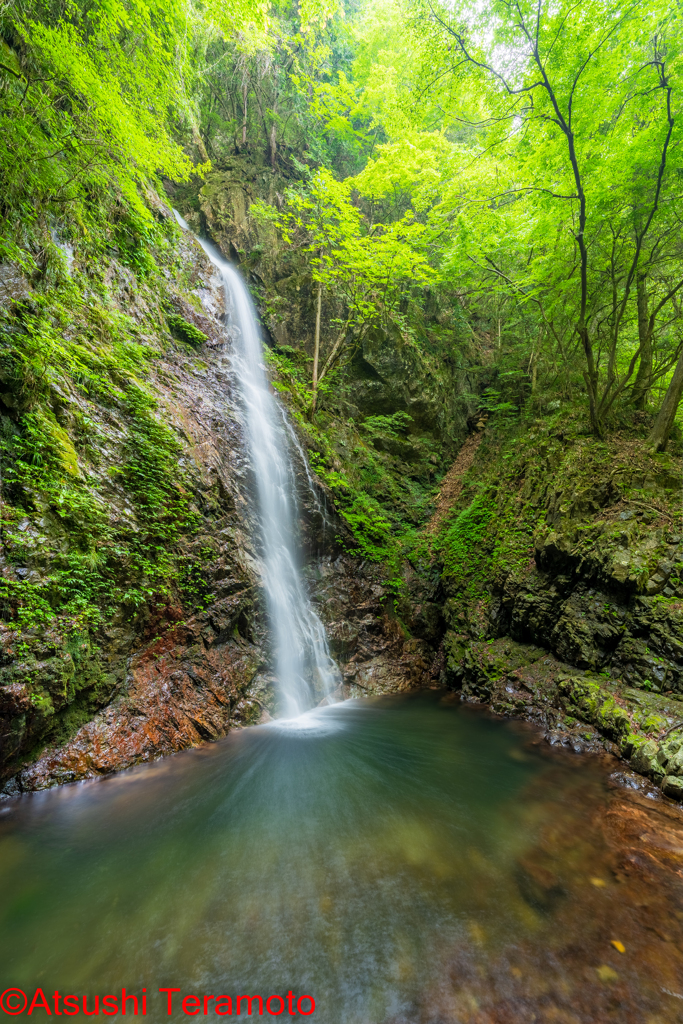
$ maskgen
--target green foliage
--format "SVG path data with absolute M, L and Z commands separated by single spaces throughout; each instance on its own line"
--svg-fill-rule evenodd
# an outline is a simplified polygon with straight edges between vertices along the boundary
M 0 382 L 11 407 L 24 411 L 60 392 L 65 378 L 86 395 L 96 398 L 114 400 L 122 395 L 120 386 L 129 376 L 140 372 L 151 355 L 150 349 L 136 339 L 139 327 L 131 317 L 92 296 L 86 301 L 80 286 L 72 282 L 49 294 L 33 294 L 30 302 L 13 309 L 0 311 Z M 145 260 L 153 261 L 149 248 Z M 69 329 L 78 324 L 78 332 Z
M 193 324 L 189 322 L 177 314 L 172 314 L 167 317 L 169 326 L 173 334 L 194 347 L 198 347 L 208 340 L 207 336 Z
M 120 471 L 127 488 L 135 499 L 138 518 L 145 526 L 154 540 L 169 542 L 176 540 L 180 533 L 193 533 L 198 525 L 198 513 L 191 508 L 188 492 L 177 480 L 177 462 L 181 447 L 173 432 L 154 415 L 155 402 L 150 394 L 136 384 L 127 389 L 125 397 L 126 406 L 131 418 L 129 434 L 124 446 L 125 459 Z
M 183 179 L 190 173 L 190 162 L 172 137 L 172 117 L 179 114 L 184 103 L 178 80 L 190 70 L 183 41 L 186 30 L 186 7 L 178 2 L 160 4 L 155 0 L 92 5 L 73 3 L 64 12 L 46 0 L 27 6 L 17 2 L 4 6 L 1 21 L 2 30 L 0 84 L 2 95 L 0 174 L 3 216 L 37 216 L 43 204 L 78 204 L 87 201 L 90 193 L 104 194 L 108 189 L 123 197 L 140 218 L 150 218 L 139 191 L 160 172 Z
M 459 512 L 451 524 L 447 526 L 439 539 L 437 550 L 443 554 L 443 576 L 452 578 L 453 582 L 472 596 L 483 586 L 489 568 L 490 546 L 484 543 L 496 510 L 495 494 L 484 490 L 477 494 L 466 508 Z
M 495 316 L 508 348 L 522 327 L 528 372 L 561 375 L 573 390 L 584 392 L 592 429 L 600 436 L 618 404 L 631 396 L 639 403 L 655 382 L 667 378 L 682 349 L 680 310 L 676 297 L 683 281 L 683 251 L 673 225 L 679 215 L 677 155 L 680 146 L 681 38 L 679 15 L 664 3 L 619 7 L 608 2 L 592 4 L 589 12 L 569 4 L 507 3 L 436 5 L 414 0 L 412 33 L 424 74 L 423 105 L 412 109 L 412 128 L 430 142 L 433 132 L 432 105 L 438 101 L 437 122 L 451 143 L 440 137 L 441 154 L 422 145 L 405 174 L 395 168 L 396 140 L 366 171 L 382 192 L 405 180 L 414 204 L 422 208 L 439 249 L 442 275 L 468 291 L 489 323 Z
M 365 418 L 362 425 L 363 429 L 372 434 L 375 433 L 398 437 L 404 436 L 408 431 L 413 421 L 411 415 L 401 410 L 391 415 L 383 415 L 369 416 Z
M 142 278 L 152 273 L 146 234 L 154 228 L 144 195 L 159 171 L 179 180 L 191 171 L 186 152 L 205 165 L 209 155 L 228 164 L 239 153 L 293 180 L 283 209 L 251 208 L 278 225 L 288 245 L 305 257 L 339 310 L 340 351 L 321 370 L 324 379 L 345 346 L 379 323 L 411 338 L 424 285 L 456 298 L 462 329 L 471 333 L 474 355 L 486 353 L 504 371 L 527 375 L 532 391 L 560 388 L 566 397 L 585 395 L 593 429 L 600 435 L 626 401 L 660 402 L 683 348 L 679 293 L 683 279 L 676 170 L 680 143 L 680 18 L 662 2 L 620 8 L 600 0 L 587 15 L 574 5 L 460 1 L 445 7 L 419 0 L 374 0 L 345 11 L 329 3 L 265 5 L 254 0 L 192 8 L 175 1 L 161 9 L 156 1 L 61 9 L 45 0 L 26 9 L 17 2 L 5 8 L 1 77 L 5 146 L 0 163 L 6 214 L 0 253 L 32 275 L 43 273 L 40 249 L 49 250 L 39 211 L 69 208 L 83 231 L 116 200 L 127 212 L 111 229 L 119 260 Z M 30 249 L 17 245 L 16 219 L 37 225 Z M 511 411 L 504 395 L 491 411 Z M 176 323 L 177 336 L 198 344 Z
M 265 361 L 274 371 L 273 385 L 276 391 L 286 392 L 295 397 L 299 409 L 303 411 L 308 403 L 308 384 L 310 377 L 309 361 L 304 353 L 289 346 L 280 346 L 276 349 L 264 349 Z
M 429 571 L 429 548 L 419 530 L 432 511 L 433 488 L 430 483 L 434 470 L 432 445 L 420 438 L 416 446 L 417 458 L 408 467 L 403 459 L 407 431 L 414 426 L 411 416 L 403 411 L 388 415 L 369 416 L 358 422 L 343 416 L 344 403 L 353 398 L 354 386 L 344 366 L 334 372 L 334 385 L 324 403 L 324 410 L 313 424 L 303 414 L 306 404 L 304 370 L 306 359 L 301 352 L 294 357 L 280 350 L 267 356 L 277 375 L 273 383 L 289 404 L 307 441 L 310 466 L 334 496 L 335 509 L 348 527 L 348 532 L 336 539 L 341 546 L 365 559 L 381 566 L 385 583 L 397 592 L 402 589 L 402 569 L 407 558 L 420 571 Z M 391 450 L 375 448 L 377 439 L 388 439 Z
M 340 353 L 347 334 L 357 339 L 373 326 L 394 326 L 407 332 L 407 324 L 401 310 L 406 288 L 428 283 L 432 277 L 432 271 L 420 245 L 423 228 L 411 211 L 392 223 L 370 223 L 353 201 L 354 179 L 338 182 L 329 171 L 322 169 L 312 176 L 306 187 L 288 190 L 286 209 L 280 213 L 261 201 L 252 208 L 256 217 L 276 225 L 286 243 L 293 245 L 307 257 L 315 279 L 342 302 L 345 316 L 338 318 L 339 337 L 320 373 L 321 381 Z
M 349 22 L 347 44 L 353 56 L 321 81 L 315 66 L 296 70 L 295 83 L 306 87 L 306 109 L 325 138 L 333 136 L 365 156 L 365 166 L 338 182 L 329 167 L 310 171 L 296 164 L 304 183 L 288 193 L 285 211 L 258 210 L 277 224 L 287 244 L 308 255 L 316 279 L 344 303 L 338 326 L 357 338 L 368 324 L 393 322 L 405 337 L 413 330 L 414 316 L 406 316 L 407 295 L 423 283 L 457 297 L 463 329 L 472 335 L 473 356 L 519 378 L 516 397 L 509 380 L 501 394 L 484 396 L 483 407 L 498 415 L 513 412 L 530 399 L 539 407 L 559 391 L 564 399 L 582 398 L 596 435 L 623 420 L 623 407 L 660 403 L 683 351 L 683 325 L 679 296 L 683 278 L 677 163 L 680 145 L 681 37 L 679 15 L 663 2 L 622 8 L 601 0 L 588 11 L 565 2 L 558 5 L 459 2 L 454 5 L 378 0 L 362 5 Z M 419 256 L 414 276 L 409 268 L 411 250 Z M 373 136 L 373 152 L 363 148 Z
M 272 4 L 246 2 L 228 5 L 212 1 L 204 10 L 211 20 L 197 26 L 195 38 L 197 130 L 192 139 L 199 153 L 201 145 L 215 162 L 231 162 L 235 155 L 248 153 L 255 161 L 267 160 L 272 169 L 299 177 L 311 167 L 333 166 L 342 176 L 362 166 L 364 155 L 371 149 L 377 130 L 372 123 L 372 111 L 357 97 L 355 84 L 348 81 L 353 61 L 353 31 L 342 5 L 318 0 Z
M 364 492 L 359 492 L 340 508 L 340 513 L 350 528 L 357 546 L 358 553 L 369 560 L 379 562 L 392 562 L 391 544 L 394 524 L 377 500 Z
M 2 579 L 0 583 L 0 614 L 5 621 L 16 621 L 19 628 L 31 629 L 37 626 L 44 626 L 53 621 L 55 616 L 52 608 L 46 596 L 45 588 L 23 581 L 14 581 Z
M 424 227 L 416 221 L 411 211 L 398 221 L 389 224 L 375 223 L 369 224 L 352 200 L 352 194 L 357 185 L 353 178 L 340 183 L 325 169 L 312 177 L 308 187 L 288 192 L 288 209 L 280 215 L 260 204 L 254 214 L 273 220 L 287 243 L 295 243 L 309 256 L 315 279 L 344 297 L 348 311 L 347 320 L 349 326 L 359 328 L 371 323 L 381 323 L 397 315 L 405 283 L 424 284 L 431 280 L 431 270 L 418 242 Z
M 157 226 L 133 209 L 127 213 L 121 212 L 114 222 L 112 234 L 112 246 L 122 264 L 132 269 L 142 279 L 154 274 L 155 263 L 150 251 L 150 246 L 159 241 L 159 232 Z

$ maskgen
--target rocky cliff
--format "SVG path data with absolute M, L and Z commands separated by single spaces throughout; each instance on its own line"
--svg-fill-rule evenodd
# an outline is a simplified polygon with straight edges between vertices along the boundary
M 491 353 L 467 338 L 459 311 L 443 297 L 426 295 L 411 338 L 373 330 L 332 377 L 313 422 L 306 414 L 315 311 L 311 274 L 249 210 L 256 197 L 278 204 L 288 181 L 238 157 L 210 175 L 201 189 L 175 190 L 173 198 L 192 225 L 241 265 L 259 307 L 273 382 L 294 427 L 306 577 L 344 676 L 339 698 L 426 686 L 447 686 L 504 714 L 522 715 L 543 725 L 550 740 L 583 749 L 608 748 L 673 796 L 683 794 L 683 567 L 679 454 L 650 456 L 635 427 L 596 443 L 569 402 L 528 420 L 523 413 L 479 417 L 475 395 L 491 376 Z M 5 795 L 109 772 L 219 737 L 231 728 L 263 719 L 273 707 L 273 685 L 253 531 L 252 498 L 230 363 L 232 335 L 218 282 L 201 248 L 177 230 L 166 204 L 150 196 L 156 227 L 145 239 L 115 229 L 95 256 L 85 235 L 54 232 L 42 276 L 29 280 L 16 268 L 4 267 L 2 583 L 3 611 L 0 677 L 0 760 Z M 328 298 L 323 306 L 323 348 L 330 345 L 338 310 Z M 35 353 L 29 369 L 13 352 Z
M 439 538 L 445 596 L 445 679 L 469 699 L 485 701 L 501 713 L 522 715 L 544 723 L 553 742 L 565 742 L 578 748 L 604 745 L 679 799 L 683 793 L 683 770 L 678 753 L 683 741 L 683 549 L 681 533 L 681 473 L 679 452 L 653 456 L 633 431 L 614 435 L 603 444 L 588 436 L 570 406 L 521 430 L 492 425 L 463 481 L 462 492 Z
M 267 717 L 274 698 L 254 532 L 250 471 L 245 456 L 230 360 L 232 334 L 215 271 L 199 246 L 178 230 L 167 205 L 150 195 L 156 223 L 148 236 L 122 247 L 116 224 L 95 255 L 87 237 L 66 225 L 53 232 L 42 273 L 30 279 L 13 266 L 3 267 L 3 448 L 0 706 L 0 776 L 5 795 L 104 774 L 225 735 L 228 729 Z M 430 659 L 421 646 L 396 625 L 385 574 L 360 556 L 348 524 L 336 515 L 330 487 L 311 478 L 297 437 L 302 540 L 308 555 L 310 584 L 328 624 L 334 652 L 360 692 L 415 686 Z M 232 235 L 220 238 L 227 254 L 243 255 L 238 217 Z M 360 651 L 365 662 L 362 674 L 354 662 Z
M 39 317 L 44 332 L 51 331 L 55 357 L 61 342 L 65 362 L 51 367 L 43 392 L 28 395 L 15 376 L 6 371 L 4 401 L 3 587 L 2 663 L 0 685 L 0 755 L 5 779 L 29 763 L 5 788 L 10 792 L 109 771 L 224 733 L 232 722 L 250 720 L 260 709 L 243 698 L 264 663 L 257 576 L 250 537 L 248 479 L 224 352 L 221 293 L 204 253 L 174 229 L 168 208 L 156 202 L 160 228 L 168 240 L 151 281 L 112 257 L 95 274 L 77 245 L 69 246 L 71 263 L 62 268 L 64 280 L 46 288 L 42 281 L 23 281 L 24 293 L 5 296 L 4 323 L 8 330 L 29 333 Z M 58 320 L 57 302 L 73 314 Z M 82 374 L 72 372 L 75 346 Z M 57 742 L 58 752 L 35 758 Z

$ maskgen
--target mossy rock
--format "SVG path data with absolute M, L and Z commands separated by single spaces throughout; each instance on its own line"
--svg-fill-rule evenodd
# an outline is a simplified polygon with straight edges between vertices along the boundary
M 637 772 L 657 780 L 662 778 L 665 772 L 658 758 L 659 747 L 656 741 L 633 735 L 633 749 L 629 759 L 631 767 Z
M 208 336 L 205 334 L 194 325 L 178 314 L 170 314 L 167 318 L 170 330 L 174 337 L 195 347 L 199 347 L 208 340 Z
M 592 724 L 597 724 L 598 713 L 604 706 L 603 694 L 599 684 L 583 679 L 571 677 L 558 681 L 559 692 L 564 695 L 568 703 L 575 708 L 580 718 Z
M 663 793 L 668 796 L 680 801 L 683 800 L 683 777 L 671 776 L 665 776 L 662 781 L 661 785 Z
M 630 732 L 630 723 L 628 713 L 617 704 L 613 697 L 608 697 L 596 712 L 594 723 L 606 736 L 617 742 Z

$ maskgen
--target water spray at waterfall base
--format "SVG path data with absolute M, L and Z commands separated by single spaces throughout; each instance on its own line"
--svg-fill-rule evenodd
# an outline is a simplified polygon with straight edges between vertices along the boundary
M 263 359 L 262 343 L 255 311 L 247 288 L 239 273 L 206 241 L 197 239 L 221 276 L 229 318 L 237 336 L 231 359 L 239 391 L 245 433 L 255 480 L 263 578 L 268 616 L 274 645 L 275 669 L 284 718 L 293 718 L 312 708 L 335 689 L 339 682 L 339 671 L 330 655 L 324 626 L 311 604 L 301 576 L 296 526 L 297 516 L 296 481 L 292 462 L 289 435 L 292 428 L 270 387 Z M 191 230 L 183 218 L 174 210 L 177 221 L 184 230 Z M 314 486 L 306 465 L 309 486 Z M 306 463 L 302 449 L 298 453 Z

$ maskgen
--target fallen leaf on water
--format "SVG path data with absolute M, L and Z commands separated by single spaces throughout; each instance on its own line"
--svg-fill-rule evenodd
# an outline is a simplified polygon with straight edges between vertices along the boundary
M 625 947 L 621 941 L 617 940 L 611 940 L 611 945 L 620 953 L 625 953 Z
M 617 972 L 607 965 L 602 965 L 596 969 L 596 971 L 600 980 L 604 983 L 614 982 L 618 980 L 619 976 Z

